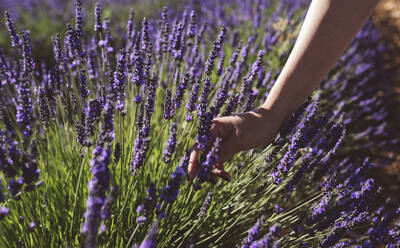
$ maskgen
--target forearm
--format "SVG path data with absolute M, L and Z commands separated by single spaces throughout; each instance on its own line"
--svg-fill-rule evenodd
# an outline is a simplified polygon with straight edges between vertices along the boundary
M 262 107 L 275 110 L 284 121 L 308 97 L 338 60 L 372 12 L 379 0 L 313 0 L 311 4 L 295 45 L 283 69 L 265 102 Z

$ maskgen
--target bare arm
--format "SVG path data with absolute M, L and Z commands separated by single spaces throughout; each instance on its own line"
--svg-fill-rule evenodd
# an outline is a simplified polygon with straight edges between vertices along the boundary
M 380 0 L 313 0 L 311 4 L 295 45 L 283 69 L 263 106 L 268 109 L 275 109 L 280 113 L 284 114 L 280 117 L 285 119 L 310 95 L 329 71 L 336 63 L 350 43 L 354 38 Z
M 211 131 L 212 137 L 222 137 L 222 142 L 218 156 L 218 162 L 211 178 L 215 181 L 219 176 L 229 181 L 230 175 L 224 170 L 223 163 L 235 153 L 267 144 L 273 139 L 283 123 L 312 92 L 338 60 L 355 36 L 380 0 L 313 0 L 311 4 L 295 45 L 283 69 L 264 104 L 258 109 L 238 115 L 219 118 L 214 119 Z M 195 149 L 191 155 L 189 169 L 189 178 L 194 178 L 200 168 L 198 164 L 199 151 Z

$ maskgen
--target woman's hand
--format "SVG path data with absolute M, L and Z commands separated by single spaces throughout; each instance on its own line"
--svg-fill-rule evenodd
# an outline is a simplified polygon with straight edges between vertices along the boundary
M 212 126 L 210 130 L 212 139 L 211 145 L 217 137 L 221 137 L 222 141 L 218 155 L 218 160 L 210 179 L 215 183 L 218 176 L 226 180 L 230 181 L 230 174 L 224 170 L 223 164 L 235 154 L 239 152 L 267 144 L 272 141 L 279 129 L 283 121 L 283 119 L 280 114 L 264 107 L 260 107 L 253 111 L 231 116 L 216 118 L 212 121 Z M 196 145 L 191 154 L 189 165 L 189 178 L 190 180 L 194 179 L 201 168 L 199 161 L 199 151 Z M 205 156 L 208 151 L 204 151 L 202 156 Z

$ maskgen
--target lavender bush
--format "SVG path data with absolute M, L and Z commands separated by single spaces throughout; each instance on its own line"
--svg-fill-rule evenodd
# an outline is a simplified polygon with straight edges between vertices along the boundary
M 4 247 L 45 247 L 50 246 L 85 247 L 358 247 L 399 246 L 399 226 L 394 223 L 400 212 L 400 208 L 382 196 L 380 186 L 367 175 L 373 163 L 357 151 L 383 150 L 399 143 L 391 137 L 383 101 L 384 94 L 375 94 L 381 87 L 376 83 L 385 73 L 382 56 L 386 49 L 379 41 L 379 34 L 371 24 L 366 25 L 314 95 L 303 104 L 283 126 L 274 141 L 264 147 L 238 154 L 226 164 L 233 177 L 230 182 L 211 183 L 210 173 L 217 160 L 220 139 L 211 144 L 209 130 L 212 118 L 249 111 L 266 99 L 294 43 L 307 3 L 300 1 L 207 1 L 201 4 L 191 0 L 182 13 L 163 8 L 158 19 L 134 20 L 134 9 L 117 31 L 111 29 L 112 16 L 106 16 L 102 4 L 96 4 L 92 21 L 81 2 L 77 0 L 74 7 L 75 22 L 66 25 L 66 31 L 51 38 L 52 61 L 41 61 L 33 56 L 30 32 L 18 29 L 9 13 L 4 15 L 14 55 L 8 56 L 0 49 L 0 94 L 1 108 L 0 141 L 0 240 Z M 201 151 L 201 169 L 194 181 L 186 180 L 190 149 L 196 140 Z M 212 145 L 208 154 L 205 148 Z

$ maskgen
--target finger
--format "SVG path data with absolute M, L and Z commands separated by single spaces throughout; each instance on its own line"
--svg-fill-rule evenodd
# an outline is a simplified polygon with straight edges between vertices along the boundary
M 236 153 L 240 150 L 239 146 L 239 142 L 235 139 L 235 136 L 231 136 L 227 139 L 222 141 L 222 143 L 221 143 L 218 155 L 218 159 L 217 163 L 223 170 L 223 163 L 228 160 Z
M 213 171 L 213 176 L 216 176 L 221 178 L 225 180 L 226 181 L 230 181 L 231 177 L 229 173 L 224 170 L 223 170 L 216 168 Z
M 190 155 L 189 164 L 188 169 L 189 179 L 192 180 L 196 177 L 197 173 L 198 172 L 200 168 L 199 167 L 198 160 L 199 154 L 199 150 L 197 146 L 197 141 L 196 144 L 192 147 L 192 151 Z

